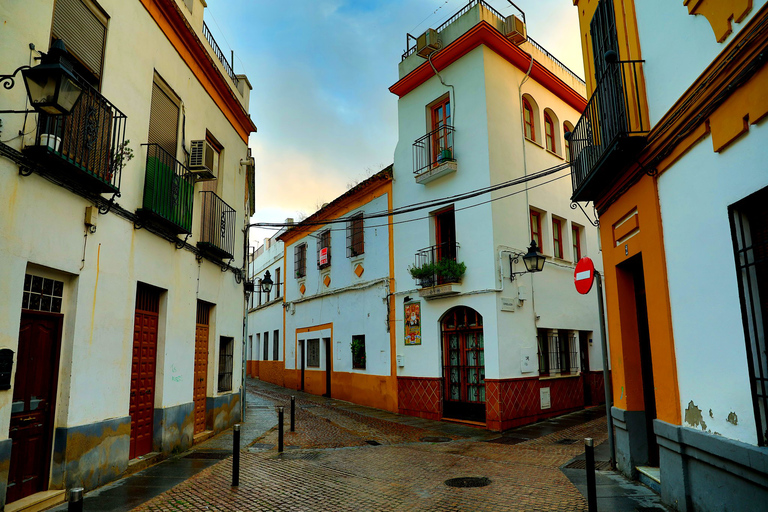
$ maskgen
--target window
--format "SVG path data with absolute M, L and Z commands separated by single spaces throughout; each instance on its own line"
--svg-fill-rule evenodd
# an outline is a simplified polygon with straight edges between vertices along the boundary
M 542 250 L 541 229 L 541 216 L 539 212 L 534 210 L 530 210 L 531 237 L 531 241 L 535 241 L 540 250 Z
M 263 347 L 263 358 L 264 362 L 269 360 L 269 334 L 268 332 L 264 332 L 263 339 L 264 342 Z
M 279 330 L 274 330 L 273 333 L 273 360 L 278 361 L 279 359 Z
M 535 128 L 533 110 L 530 103 L 527 99 L 523 99 L 523 111 L 524 123 L 525 137 L 535 142 Z
M 366 369 L 365 335 L 353 335 L 351 345 L 352 353 L 352 365 L 353 369 Z
M 760 446 L 768 446 L 768 368 L 765 357 L 768 347 L 768 300 L 764 300 L 768 293 L 768 214 L 768 187 L 731 206 L 731 225 L 733 238 L 742 316 L 746 345 L 748 368 L 755 414 L 758 442 Z
M 539 371 L 540 374 L 549 374 L 549 337 L 546 329 L 538 329 L 537 337 L 538 349 Z
M 432 162 L 436 163 L 440 161 L 441 152 L 444 150 L 453 150 L 453 133 L 451 129 L 452 118 L 451 117 L 451 109 L 449 97 L 445 97 L 444 99 L 439 101 L 431 107 L 431 128 L 433 133 L 432 140 Z
M 309 367 L 320 368 L 320 354 L 319 339 L 308 339 L 307 342 L 307 366 Z
M 318 268 L 322 269 L 331 265 L 331 230 L 326 230 L 321 232 L 318 238 Z
M 572 369 L 578 372 L 578 355 L 577 351 L 578 345 L 575 332 L 570 332 L 563 330 L 558 330 L 538 329 L 538 348 L 539 370 L 541 375 L 564 374 L 570 373 Z
M 262 285 L 262 279 L 258 279 L 257 282 L 256 287 L 257 285 L 257 289 L 254 293 L 258 295 L 258 306 L 262 306 L 262 288 L 261 283 Z
M 76 71 L 92 85 L 98 89 L 101 81 L 108 16 L 90 0 L 57 0 L 54 5 L 52 32 L 52 39 L 63 39 L 69 53 L 76 58 L 74 63 Z
M 148 144 L 156 144 L 173 158 L 177 158 L 177 138 L 180 100 L 158 75 L 155 75 L 152 91 L 148 138 Z
M 305 242 L 294 247 L 294 262 L 295 274 L 296 278 L 301 278 L 306 276 L 306 259 L 307 245 Z
M 554 257 L 562 259 L 563 257 L 562 230 L 562 220 L 554 218 L 552 220 L 553 246 L 553 253 Z
M 221 336 L 220 341 L 220 353 L 219 360 L 218 383 L 218 391 L 232 391 L 233 356 L 234 338 Z
M 564 155 L 567 162 L 570 162 L 570 142 L 566 137 L 564 140 L 564 149 L 565 155 Z M 573 128 L 568 126 L 568 124 L 564 124 L 563 127 L 563 132 L 564 134 L 573 132 Z
M 27 274 L 25 276 L 23 297 L 22 304 L 22 309 L 56 313 L 60 313 L 62 308 L 63 287 L 64 283 L 60 281 Z
M 254 347 L 254 351 L 253 356 L 254 360 L 258 360 L 259 355 L 259 351 L 261 343 L 261 334 L 257 332 L 256 337 L 256 344 Z
M 364 254 L 364 217 L 363 213 L 359 213 L 351 218 L 347 223 L 347 256 L 352 257 Z
M 554 125 L 550 116 L 548 113 L 544 113 L 545 141 L 546 149 L 553 153 L 556 152 L 555 139 L 555 134 Z
M 572 236 L 573 258 L 573 262 L 578 262 L 581 258 L 581 228 L 576 225 L 572 225 Z
M 281 289 L 281 283 L 280 279 L 281 275 L 280 268 L 276 268 L 275 271 L 275 280 L 273 286 L 274 291 L 275 289 L 275 297 L 276 299 L 280 297 Z
M 455 225 L 455 211 L 453 206 L 434 214 L 435 224 L 436 248 L 436 262 L 445 259 L 456 260 L 457 254 L 456 248 L 457 244 Z
M 252 360 L 253 354 L 253 335 L 249 335 L 247 351 L 247 356 L 246 360 Z

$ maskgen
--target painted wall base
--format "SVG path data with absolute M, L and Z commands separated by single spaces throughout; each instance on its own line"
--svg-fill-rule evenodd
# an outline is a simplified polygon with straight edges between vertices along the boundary
M 697 511 L 710 512 L 729 510 L 763 510 L 768 500 L 768 449 L 754 446 L 681 426 L 674 425 L 654 419 L 654 429 L 660 449 L 661 496 L 663 501 L 681 512 Z
M 131 417 L 127 416 L 81 426 L 65 428 L 56 428 L 54 436 L 54 448 L 52 474 L 50 484 L 50 489 L 68 489 L 74 487 L 82 487 L 86 490 L 92 489 L 115 479 L 127 469 L 129 454 Z
M 12 439 L 7 439 L 0 442 L 0 504 L 4 504 L 5 502 L 7 487 L 7 483 L 9 475 L 11 451 L 12 447 Z
M 183 452 L 192 446 L 194 431 L 194 402 L 171 407 L 154 409 L 154 415 L 153 450 L 167 454 Z
M 613 418 L 615 436 L 616 462 L 618 470 L 630 478 L 637 478 L 636 466 L 646 465 L 648 458 L 648 445 L 646 433 L 645 411 L 627 411 L 613 406 L 611 410 Z
M 228 428 L 241 421 L 240 391 L 228 394 L 206 398 L 206 428 L 215 432 L 219 432 Z

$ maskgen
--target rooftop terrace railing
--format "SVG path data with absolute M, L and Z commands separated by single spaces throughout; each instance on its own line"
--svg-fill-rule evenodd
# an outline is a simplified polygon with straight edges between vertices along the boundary
M 225 56 L 213 37 L 205 21 L 203 24 L 203 35 L 213 49 L 214 53 L 224 67 L 226 72 L 230 77 L 236 86 L 238 84 L 238 80 L 233 70 L 233 64 L 229 63 Z

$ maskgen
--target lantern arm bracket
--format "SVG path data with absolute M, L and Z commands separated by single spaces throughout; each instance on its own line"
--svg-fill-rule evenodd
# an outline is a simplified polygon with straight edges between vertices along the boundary
M 520 263 L 520 257 L 525 255 L 525 252 L 512 252 L 509 254 L 510 266 L 510 281 L 514 281 L 517 275 L 521 275 L 527 273 L 527 271 L 514 272 L 514 265 Z
M 578 207 L 582 212 L 590 224 L 595 227 L 599 227 L 599 219 L 595 213 L 595 219 L 593 220 L 585 210 L 580 203 L 575 201 L 570 202 L 570 208 L 574 210 Z
M 32 68 L 28 65 L 22 65 L 15 70 L 12 74 L 4 75 L 0 75 L 0 82 L 4 89 L 8 90 L 12 89 L 15 85 L 16 75 L 21 71 Z M 36 111 L 33 109 L 31 110 L 0 110 L 0 114 L 17 113 L 32 113 Z

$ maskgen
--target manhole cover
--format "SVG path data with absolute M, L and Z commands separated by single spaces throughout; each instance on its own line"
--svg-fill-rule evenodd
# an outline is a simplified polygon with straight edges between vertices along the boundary
M 570 469 L 586 469 L 586 460 L 575 460 L 565 466 L 565 468 Z M 601 471 L 606 470 L 610 470 L 610 461 L 595 461 L 595 469 Z
M 566 445 L 570 445 L 574 444 L 578 442 L 578 440 L 574 439 L 569 439 L 565 438 L 567 439 L 563 439 L 556 441 L 555 440 L 555 444 Z
M 283 459 L 292 460 L 314 460 L 320 458 L 320 453 L 316 452 L 284 452 L 279 456 Z
M 373 446 L 378 446 L 382 444 L 377 441 L 373 440 L 365 440 L 366 443 Z
M 486 441 L 492 443 L 503 444 L 508 445 L 512 445 L 528 441 L 528 439 L 511 437 L 502 437 Z
M 448 437 L 434 436 L 428 436 L 420 439 L 421 442 L 436 443 L 450 442 L 452 439 Z
M 193 459 L 222 460 L 232 455 L 232 452 L 227 452 L 201 451 L 196 451 L 182 457 L 188 459 Z
M 447 480 L 444 482 L 446 486 L 460 488 L 483 487 L 489 485 L 492 481 L 486 477 L 461 477 Z

